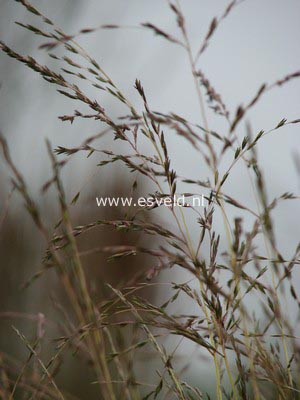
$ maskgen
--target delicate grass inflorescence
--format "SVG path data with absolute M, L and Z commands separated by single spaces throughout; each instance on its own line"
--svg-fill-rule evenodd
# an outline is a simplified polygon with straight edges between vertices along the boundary
M 272 212 L 279 202 L 300 199 L 296 194 L 286 193 L 270 201 L 256 150 L 263 137 L 290 124 L 298 124 L 300 119 L 274 121 L 273 128 L 253 134 L 247 124 L 247 135 L 240 140 L 238 130 L 248 113 L 267 92 L 300 77 L 300 71 L 289 74 L 270 85 L 262 84 L 251 100 L 232 113 L 205 73 L 198 66 L 198 61 L 209 45 L 219 26 L 242 1 L 232 0 L 219 18 L 213 19 L 203 40 L 195 54 L 192 50 L 184 16 L 179 0 L 168 4 L 175 15 L 179 33 L 177 38 L 151 23 L 142 23 L 140 28 L 150 30 L 183 50 L 188 60 L 199 104 L 199 124 L 192 123 L 182 116 L 152 110 L 142 83 L 137 79 L 134 86 L 140 99 L 142 112 L 138 110 L 101 66 L 76 42 L 77 37 L 102 29 L 122 29 L 117 24 L 84 29 L 73 35 L 66 34 L 27 0 L 18 1 L 37 18 L 37 26 L 19 23 L 21 27 L 44 39 L 40 47 L 56 61 L 61 72 L 56 72 L 29 56 L 21 55 L 8 45 L 0 41 L 0 47 L 3 52 L 38 73 L 63 96 L 76 101 L 90 111 L 74 110 L 73 115 L 59 115 L 61 121 L 75 124 L 77 119 L 87 118 L 101 124 L 102 130 L 76 147 L 47 146 L 53 173 L 42 189 L 43 193 L 55 186 L 61 216 L 53 231 L 49 231 L 38 205 L 33 199 L 4 138 L 0 138 L 3 156 L 11 172 L 13 189 L 23 198 L 26 208 L 47 245 L 42 268 L 26 283 L 26 287 L 50 269 L 56 271 L 72 307 L 71 322 L 62 336 L 57 338 L 56 351 L 48 361 L 41 358 L 38 349 L 40 339 L 44 336 L 44 316 L 39 316 L 39 333 L 33 343 L 18 328 L 12 328 L 29 352 L 28 359 L 24 365 L 12 368 L 9 357 L 0 354 L 1 380 L 0 395 L 5 399 L 13 399 L 18 391 L 24 393 L 24 398 L 69 399 L 75 398 L 56 382 L 57 364 L 69 350 L 83 363 L 87 363 L 93 374 L 91 382 L 96 385 L 101 399 L 210 399 L 300 399 L 300 362 L 297 323 L 285 318 L 286 288 L 295 304 L 300 304 L 292 279 L 294 270 L 300 263 L 300 242 L 289 259 L 283 256 L 275 234 Z M 182 196 L 181 185 L 187 185 L 205 190 L 205 208 L 183 207 L 168 207 L 169 226 L 152 217 L 152 208 L 128 209 L 120 219 L 102 219 L 73 227 L 70 209 L 80 200 L 80 191 L 70 199 L 61 180 L 61 172 L 73 156 L 80 152 L 96 159 L 95 168 L 112 168 L 111 163 L 124 164 L 135 176 L 130 193 L 135 193 L 138 177 L 150 184 L 153 198 Z M 154 263 L 150 269 L 143 269 L 128 281 L 115 285 L 106 284 L 107 294 L 100 298 L 93 291 L 82 259 L 89 253 L 107 253 L 109 262 L 146 253 Z M 201 386 L 187 381 L 184 365 L 190 365 L 190 359 L 177 363 L 176 349 L 171 351 L 164 341 L 171 335 L 194 344 L 202 356 L 210 359 L 215 389 L 212 395 L 203 392 Z M 208 175 L 197 180 L 182 176 L 174 167 L 168 145 L 168 131 L 187 140 L 207 167 Z M 100 226 L 124 232 L 139 232 L 144 239 L 141 244 L 101 245 L 83 253 L 79 250 L 78 239 Z M 225 192 L 225 183 L 241 162 L 247 166 L 257 205 L 255 210 Z M 175 267 L 184 271 L 187 280 L 179 283 L 171 281 L 167 283 L 169 298 L 162 305 L 139 296 L 140 291 L 161 284 L 157 277 L 161 272 Z M 126 107 L 126 114 L 116 119 L 96 100 L 88 96 L 80 86 L 81 81 L 87 82 L 97 90 L 104 91 Z M 138 369 L 145 349 L 156 359 L 154 370 L 141 382 Z M 220 118 L 225 118 L 227 130 L 221 134 L 210 129 L 207 118 L 207 106 Z M 172 306 L 180 298 L 187 298 L 198 312 L 179 315 L 173 312 Z M 115 140 L 122 141 L 124 154 L 112 144 L 110 149 L 97 147 L 105 135 L 112 135 Z M 197 239 L 186 217 L 187 208 L 197 224 Z M 252 227 L 246 231 L 243 224 L 243 214 L 252 217 Z M 33 358 L 36 362 L 38 375 L 26 374 Z M 227 251 L 220 250 L 220 234 L 226 233 Z M 231 220 L 227 212 L 227 205 L 237 208 L 237 217 Z M 142 151 L 141 140 L 147 143 L 151 154 Z M 257 310 L 251 306 L 251 296 L 256 296 Z M 56 54 L 57 47 L 64 47 L 65 55 Z M 225 156 L 231 161 L 224 167 L 222 162 Z M 257 241 L 264 243 L 258 250 Z M 220 219 L 224 229 L 219 230 Z

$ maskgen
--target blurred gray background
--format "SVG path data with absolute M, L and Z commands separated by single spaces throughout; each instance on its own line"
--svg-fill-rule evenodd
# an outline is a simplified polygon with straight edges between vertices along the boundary
M 233 113 L 239 104 L 246 104 L 255 94 L 262 82 L 271 83 L 287 74 L 299 69 L 300 53 L 298 42 L 300 28 L 298 22 L 300 4 L 298 0 L 246 1 L 236 7 L 219 28 L 198 64 L 224 99 L 225 103 Z M 136 77 L 142 81 L 152 109 L 164 112 L 173 111 L 197 123 L 202 123 L 187 58 L 183 50 L 146 30 L 140 29 L 126 29 L 121 30 L 100 31 L 80 37 L 79 41 L 110 74 L 134 104 L 139 104 L 139 99 L 133 87 Z M 80 121 L 71 126 L 58 120 L 56 116 L 71 113 L 78 104 L 59 96 L 51 86 L 32 71 L 1 53 L 1 96 L 0 100 L 1 130 L 6 137 L 18 162 L 33 189 L 38 189 L 44 180 L 47 166 L 45 159 L 45 138 L 49 138 L 55 147 L 59 145 L 75 145 L 98 130 L 93 122 Z M 76 0 L 54 1 L 38 1 L 38 6 L 68 33 L 75 33 L 84 27 L 92 27 L 107 23 L 133 26 L 149 21 L 175 35 L 179 35 L 175 20 L 166 1 L 82 1 Z M 264 139 L 259 150 L 271 196 L 282 192 L 299 190 L 299 183 L 291 154 L 298 151 L 298 127 L 288 126 Z M 299 118 L 299 81 L 294 81 L 280 89 L 275 89 L 264 96 L 261 102 L 247 115 L 254 133 L 272 128 L 284 117 L 289 120 Z M 16 25 L 13 21 L 30 22 L 36 21 L 18 2 L 1 0 L 1 21 L 0 30 L 1 40 L 24 55 L 31 54 L 42 63 L 53 63 L 46 53 L 36 49 L 42 40 Z M 197 50 L 212 18 L 221 14 L 229 2 L 188 0 L 182 2 L 193 50 Z M 169 136 L 168 140 L 171 153 L 178 173 L 198 178 L 204 175 L 202 166 L 189 152 L 189 145 L 181 138 Z M 284 241 L 286 246 L 293 246 L 290 236 L 296 239 L 297 229 L 293 212 L 281 212 L 279 239 Z M 239 168 L 231 188 L 243 199 L 251 204 L 251 194 L 241 175 L 243 171 Z M 76 167 L 76 185 L 70 172 L 71 185 L 74 190 L 86 179 L 87 170 L 90 166 L 85 162 Z M 209 127 L 220 132 L 225 126 L 222 119 L 209 114 Z M 117 115 L 117 110 L 99 91 L 99 100 L 112 115 Z M 240 138 L 245 137 L 245 127 L 241 125 L 238 132 Z M 288 209 L 297 210 L 297 206 L 289 202 Z M 58 53 L 62 54 L 64 49 L 59 49 Z

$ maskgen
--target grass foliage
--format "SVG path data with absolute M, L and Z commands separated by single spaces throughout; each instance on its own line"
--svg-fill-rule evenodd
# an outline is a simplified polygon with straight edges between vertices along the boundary
M 288 320 L 285 311 L 287 298 L 298 306 L 299 298 L 293 283 L 293 273 L 299 266 L 300 243 L 292 256 L 286 260 L 275 236 L 272 212 L 279 203 L 300 198 L 289 192 L 270 201 L 256 149 L 264 138 L 289 124 L 298 124 L 300 120 L 275 120 L 272 129 L 253 132 L 247 125 L 247 135 L 241 138 L 241 127 L 249 111 L 268 92 L 300 77 L 300 71 L 288 75 L 271 84 L 259 87 L 252 99 L 232 112 L 228 109 L 221 96 L 197 65 L 212 40 L 218 28 L 240 1 L 233 0 L 220 16 L 213 19 L 196 53 L 192 52 L 185 19 L 179 1 L 170 2 L 170 10 L 177 22 L 179 34 L 175 37 L 152 23 L 143 23 L 139 28 L 149 30 L 182 49 L 189 62 L 199 105 L 199 124 L 192 123 L 181 115 L 152 111 L 141 81 L 136 80 L 135 88 L 140 99 L 140 108 L 136 108 L 100 64 L 77 43 L 77 38 L 100 29 L 122 29 L 116 25 L 106 25 L 82 30 L 74 35 L 67 34 L 27 0 L 20 0 L 23 6 L 36 17 L 36 25 L 17 23 L 42 39 L 41 46 L 57 64 L 57 72 L 1 42 L 0 47 L 3 52 L 41 75 L 68 102 L 79 104 L 73 114 L 58 116 L 62 121 L 73 123 L 82 118 L 92 119 L 102 126 L 102 131 L 73 148 L 47 146 L 53 174 L 43 187 L 43 192 L 55 186 L 61 216 L 52 232 L 47 225 L 37 203 L 33 200 L 16 161 L 12 159 L 5 139 L 1 137 L 2 153 L 10 169 L 13 187 L 22 196 L 26 208 L 48 247 L 42 261 L 42 267 L 26 285 L 53 269 L 57 273 L 72 307 L 64 334 L 55 338 L 56 350 L 49 359 L 43 359 L 39 352 L 39 344 L 44 335 L 43 315 L 38 316 L 38 334 L 33 342 L 15 327 L 13 331 L 28 350 L 28 360 L 17 368 L 4 353 L 1 357 L 1 397 L 12 400 L 20 392 L 27 399 L 76 399 L 56 382 L 57 365 L 64 362 L 66 353 L 72 353 L 79 363 L 88 363 L 99 397 L 105 400 L 128 399 L 262 399 L 298 399 L 300 391 L 300 364 L 297 322 Z M 117 220 L 99 220 L 79 226 L 73 226 L 70 210 L 80 202 L 80 192 L 70 199 L 62 184 L 61 171 L 73 156 L 80 151 L 96 160 L 95 169 L 127 167 L 134 177 L 131 192 L 136 190 L 137 178 L 149 183 L 154 197 L 182 195 L 182 184 L 192 187 L 188 196 L 200 191 L 206 192 L 206 207 L 197 209 L 186 204 L 181 207 L 167 207 L 168 223 L 163 225 L 152 209 L 145 207 L 124 212 L 124 218 Z M 130 281 L 107 287 L 109 295 L 99 299 L 93 293 L 78 247 L 77 239 L 98 226 L 126 232 L 139 231 L 143 236 L 143 245 L 115 245 L 95 248 L 90 251 L 106 253 L 111 261 L 146 253 L 152 259 L 153 267 L 147 271 L 143 269 Z M 168 134 L 177 135 L 196 151 L 209 173 L 195 180 L 183 176 L 172 167 L 172 156 L 168 149 Z M 251 209 L 226 193 L 226 185 L 233 170 L 240 168 L 243 163 L 249 171 L 249 183 L 257 201 L 257 208 Z M 162 304 L 146 300 L 139 292 L 145 288 L 162 284 L 158 277 L 161 272 L 170 269 L 184 270 L 185 282 L 166 282 L 169 299 Z M 97 100 L 84 92 L 81 83 L 92 85 L 99 93 L 105 92 L 122 104 L 126 112 L 117 119 Z M 200 384 L 189 381 L 185 370 L 191 365 L 201 373 L 201 363 L 209 366 L 215 387 L 213 395 L 206 394 Z M 168 344 L 171 336 L 182 342 L 192 342 L 202 356 L 193 360 L 181 353 Z M 209 127 L 206 114 L 209 106 L 218 118 L 223 118 L 228 128 L 223 132 L 216 132 Z M 188 310 L 180 315 L 174 313 L 176 302 L 193 303 L 193 315 Z M 100 147 L 103 135 L 113 137 L 110 149 Z M 141 379 L 139 368 L 149 362 L 149 374 Z M 228 217 L 228 207 L 236 209 L 236 218 Z M 220 237 L 224 231 L 226 248 L 221 250 Z M 197 231 L 191 229 L 187 214 L 197 225 Z M 114 140 L 121 141 L 124 152 L 118 151 Z M 244 216 L 251 220 L 251 228 L 244 226 Z M 30 374 L 33 359 L 37 370 Z M 146 142 L 149 154 L 142 151 Z

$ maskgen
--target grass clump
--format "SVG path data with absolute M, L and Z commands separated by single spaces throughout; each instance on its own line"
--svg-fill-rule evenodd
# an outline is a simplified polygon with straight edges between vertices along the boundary
M 75 398 L 56 382 L 57 362 L 63 363 L 65 354 L 71 351 L 80 363 L 88 364 L 93 376 L 90 383 L 95 385 L 101 399 L 209 399 L 296 399 L 300 397 L 299 372 L 300 365 L 297 323 L 286 318 L 285 303 L 287 298 L 299 305 L 299 299 L 293 283 L 293 272 L 299 265 L 300 243 L 290 258 L 283 256 L 275 234 L 272 212 L 280 202 L 300 199 L 290 192 L 269 201 L 264 175 L 258 161 L 257 148 L 264 137 L 290 124 L 297 125 L 300 120 L 276 119 L 272 128 L 255 133 L 246 125 L 247 134 L 241 139 L 238 135 L 249 111 L 270 91 L 300 77 L 300 71 L 289 74 L 273 83 L 261 85 L 250 101 L 231 112 L 204 72 L 198 68 L 198 61 L 206 50 L 219 26 L 241 1 L 232 1 L 220 16 L 212 20 L 205 36 L 196 53 L 192 51 L 184 17 L 179 1 L 169 4 L 178 24 L 178 38 L 149 22 L 140 25 L 182 49 L 188 59 L 199 106 L 199 123 L 194 124 L 181 115 L 152 111 L 142 84 L 137 78 L 134 86 L 141 101 L 139 111 L 108 74 L 77 42 L 77 38 L 99 29 L 120 29 L 118 25 L 103 25 L 96 28 L 83 29 L 75 35 L 66 34 L 27 0 L 20 0 L 23 6 L 37 18 L 37 26 L 19 23 L 25 29 L 42 38 L 41 48 L 56 61 L 60 71 L 56 72 L 29 56 L 21 55 L 5 43 L 0 43 L 1 50 L 39 74 L 62 95 L 87 111 L 74 110 L 73 114 L 59 116 L 61 121 L 75 123 L 77 119 L 88 118 L 102 124 L 103 130 L 73 148 L 47 146 L 53 174 L 43 186 L 43 192 L 55 186 L 61 217 L 50 232 L 39 207 L 30 194 L 25 180 L 11 156 L 5 139 L 1 137 L 3 155 L 11 171 L 13 188 L 19 192 L 33 221 L 47 245 L 42 267 L 32 279 L 45 275 L 49 269 L 55 270 L 71 305 L 70 324 L 66 334 L 54 338 L 57 345 L 50 359 L 42 359 L 38 350 L 43 334 L 43 315 L 38 318 L 40 328 L 33 342 L 14 326 L 14 332 L 28 350 L 28 358 L 23 365 L 12 368 L 9 357 L 1 355 L 1 397 L 11 399 L 21 392 L 25 398 L 70 399 Z M 153 206 L 127 210 L 121 219 L 101 219 L 74 227 L 70 210 L 80 200 L 80 192 L 70 199 L 64 188 L 60 173 L 74 155 L 82 152 L 96 160 L 95 168 L 113 168 L 112 163 L 124 166 L 135 176 L 130 192 L 135 192 L 138 178 L 149 183 L 152 198 L 173 198 L 178 195 L 193 196 L 203 189 L 207 205 L 199 209 L 187 203 L 180 207 L 167 207 L 168 225 L 162 224 L 153 213 Z M 151 258 L 154 267 L 138 272 L 130 281 L 106 286 L 106 295 L 99 299 L 92 289 L 78 245 L 79 238 L 100 226 L 124 232 L 141 232 L 143 244 L 99 246 L 90 251 L 108 254 L 108 260 L 113 261 L 144 254 Z M 201 367 L 201 361 L 187 359 L 178 363 L 177 347 L 171 351 L 167 338 L 172 335 L 182 342 L 191 342 L 213 371 L 214 393 L 210 397 L 201 387 L 188 381 L 185 366 Z M 197 180 L 183 176 L 174 168 L 168 146 L 168 132 L 184 138 L 207 167 L 208 176 L 200 176 Z M 246 165 L 257 204 L 255 209 L 243 204 L 225 191 L 231 175 L 242 164 Z M 162 285 L 156 276 L 172 267 L 184 271 L 185 282 L 166 282 L 168 298 L 161 305 L 138 294 L 144 289 Z M 127 110 L 117 119 L 112 117 L 100 102 L 86 93 L 81 82 L 93 86 L 95 90 L 109 94 Z M 227 129 L 219 133 L 210 128 L 207 118 L 207 107 L 226 122 Z M 141 380 L 139 369 L 145 354 L 151 354 L 155 361 L 150 363 L 152 370 Z M 175 314 L 173 306 L 183 299 L 193 306 L 193 313 Z M 110 149 L 101 148 L 101 140 L 106 134 L 121 142 L 124 153 L 112 142 Z M 36 375 L 28 373 L 33 359 L 37 365 Z M 232 219 L 228 214 L 228 206 L 236 208 L 236 217 Z M 61 57 L 56 50 L 62 46 L 66 53 Z M 250 218 L 251 224 L 245 228 L 244 217 Z M 194 189 L 187 193 L 181 189 L 188 185 Z M 226 249 L 221 249 L 220 241 L 227 242 Z M 146 153 L 141 143 L 148 145 Z

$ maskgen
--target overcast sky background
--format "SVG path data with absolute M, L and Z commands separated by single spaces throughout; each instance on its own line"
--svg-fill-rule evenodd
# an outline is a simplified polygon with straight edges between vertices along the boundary
M 237 6 L 216 32 L 209 47 L 198 64 L 223 98 L 229 109 L 234 112 L 239 104 L 249 101 L 263 82 L 270 83 L 298 69 L 300 64 L 299 27 L 300 3 L 296 0 L 247 0 Z M 142 81 L 152 109 L 167 112 L 176 112 L 198 123 L 202 122 L 186 55 L 183 50 L 146 30 L 125 29 L 125 30 L 100 31 L 80 38 L 79 41 L 108 72 L 135 104 L 139 104 L 139 99 L 133 87 L 136 77 Z M 0 106 L 1 128 L 18 159 L 18 164 L 29 178 L 31 186 L 38 188 L 44 177 L 45 155 L 45 137 L 49 138 L 55 145 L 75 145 L 88 135 L 98 130 L 94 123 L 84 122 L 71 126 L 56 119 L 57 115 L 67 114 L 80 104 L 70 102 L 58 95 L 50 85 L 29 69 L 1 53 L 1 89 Z M 73 33 L 84 27 L 92 27 L 104 23 L 127 25 L 137 25 L 142 22 L 150 21 L 175 35 L 179 35 L 175 19 L 166 1 L 121 0 L 97 1 L 54 1 L 39 1 L 39 8 L 68 33 Z M 298 190 L 299 186 L 292 158 L 292 152 L 298 150 L 298 127 L 290 126 L 265 138 L 262 142 L 259 153 L 270 189 L 274 194 L 290 190 Z M 294 119 L 299 117 L 300 99 L 300 80 L 268 93 L 263 99 L 248 115 L 254 132 L 270 129 L 283 118 Z M 42 64 L 52 62 L 42 50 L 36 50 L 41 40 L 13 23 L 16 19 L 22 22 L 37 22 L 36 18 L 27 13 L 21 5 L 14 1 L 1 0 L 1 21 L 0 30 L 1 40 L 22 53 L 34 55 Z M 193 49 L 197 50 L 212 18 L 221 14 L 226 6 L 226 1 L 185 0 L 182 4 Z M 203 168 L 182 138 L 169 135 L 168 139 L 170 150 L 179 173 L 200 178 Z M 242 195 L 251 196 L 240 177 L 242 172 L 240 167 L 232 185 Z M 224 127 L 220 118 L 209 115 L 209 127 L 218 131 Z M 99 100 L 111 114 L 116 114 L 115 108 L 100 91 Z M 85 163 L 78 167 L 76 179 L 85 178 Z M 282 227 L 293 225 L 294 217 L 289 213 L 283 216 L 286 222 Z M 246 132 L 242 124 L 237 133 L 242 138 Z M 283 234 L 297 234 L 289 228 Z

